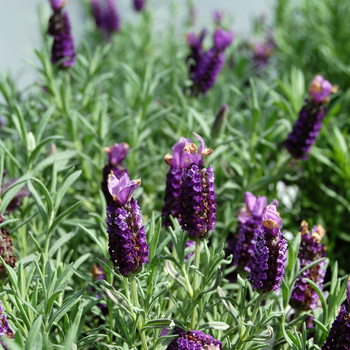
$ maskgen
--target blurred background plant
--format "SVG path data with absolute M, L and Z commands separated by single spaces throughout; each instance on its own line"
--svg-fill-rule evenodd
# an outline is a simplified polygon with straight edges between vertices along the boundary
M 286 0 L 276 2 L 272 29 L 260 18 L 255 25 L 256 33 L 251 39 L 238 34 L 226 51 L 226 62 L 214 86 L 203 96 L 192 97 L 186 59 L 190 51 L 185 37 L 191 30 L 191 1 L 188 7 L 189 18 L 178 18 L 175 2 L 171 4 L 171 16 L 166 30 L 155 28 L 151 6 L 146 5 L 135 22 L 123 21 L 119 32 L 107 37 L 97 27 L 88 1 L 84 2 L 87 23 L 85 35 L 76 46 L 76 64 L 67 71 L 50 62 L 53 39 L 46 36 L 48 18 L 42 10 L 40 20 L 44 43 L 36 53 L 39 63 L 33 63 L 38 79 L 24 91 L 20 91 L 10 74 L 3 73 L 0 80 L 1 104 L 0 177 L 6 169 L 8 179 L 19 179 L 2 191 L 0 210 L 2 214 L 25 184 L 31 195 L 21 198 L 23 204 L 5 217 L 8 232 L 13 239 L 17 263 L 14 269 L 6 264 L 7 276 L 2 279 L 1 297 L 16 339 L 8 344 L 11 349 L 96 348 L 136 349 L 141 345 L 140 330 L 146 333 L 150 349 L 166 348 L 173 336 L 158 338 L 162 329 L 174 325 L 188 330 L 191 311 L 195 306 L 199 308 L 197 329 L 204 330 L 223 342 L 224 349 L 259 349 L 271 338 L 276 349 L 317 349 L 322 346 L 339 307 L 345 298 L 345 275 L 349 273 L 347 258 L 350 243 L 349 224 L 346 219 L 350 209 L 348 146 L 349 49 L 347 45 L 350 5 L 344 0 L 301 1 L 296 4 Z M 159 225 L 168 166 L 163 159 L 180 137 L 193 138 L 192 131 L 201 135 L 214 152 L 206 161 L 214 167 L 217 208 L 217 227 L 202 248 L 201 266 L 199 270 L 192 266 L 193 258 L 183 260 L 194 248 L 185 249 L 187 239 L 176 222 L 170 230 Z M 283 224 L 282 230 L 290 242 L 287 270 L 282 286 L 283 294 L 265 296 L 259 312 L 258 293 L 253 291 L 249 282 L 239 276 L 236 282 L 227 282 L 232 258 L 224 256 L 227 239 L 236 233 L 238 210 L 244 206 L 245 191 L 266 196 L 269 202 L 277 197 Z M 142 186 L 134 194 L 142 210 L 150 253 L 149 262 L 137 279 L 139 301 L 136 305 L 125 278 L 114 272 L 107 251 L 106 201 L 101 188 L 102 170 L 108 160 L 103 148 L 122 141 L 130 145 L 129 152 L 123 163 L 132 179 L 142 177 Z M 288 303 L 298 273 L 299 227 L 302 220 L 325 227 L 329 272 L 326 276 L 326 297 L 320 292 L 321 305 L 312 313 L 316 320 L 308 335 L 315 334 L 315 345 L 305 337 L 307 330 L 301 325 L 311 311 L 291 316 Z M 322 74 L 334 85 L 339 84 L 339 92 L 332 95 L 322 129 L 307 161 L 294 161 L 282 145 L 297 118 L 312 79 L 315 74 Z M 189 282 L 195 272 L 202 280 L 200 293 L 195 298 Z M 107 277 L 96 281 L 91 271 L 96 263 Z M 232 23 L 225 17 L 221 24 L 226 29 L 232 29 Z M 204 50 L 211 48 L 212 36 L 203 41 Z M 227 117 L 216 118 L 225 103 Z M 207 26 L 210 33 L 216 31 L 214 21 Z M 259 43 L 270 49 L 257 51 Z

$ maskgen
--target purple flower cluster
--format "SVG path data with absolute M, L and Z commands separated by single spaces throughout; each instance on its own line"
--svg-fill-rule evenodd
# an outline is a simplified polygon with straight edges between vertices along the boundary
M 119 144 L 115 144 L 109 147 L 104 148 L 103 150 L 108 156 L 108 162 L 103 169 L 103 180 L 101 186 L 103 192 L 106 199 L 107 204 L 111 203 L 112 197 L 109 192 L 108 187 L 108 177 L 112 170 L 115 176 L 120 179 L 125 173 L 129 175 L 128 171 L 122 164 L 123 160 L 125 159 L 127 155 L 129 150 L 129 145 L 124 142 Z
M 5 210 L 5 214 L 11 213 L 22 205 L 22 198 L 30 195 L 30 193 L 26 185 L 24 185 L 20 190 L 13 198 Z M 13 184 L 18 180 L 14 178 L 10 180 L 5 184 L 2 183 L 1 191 L 1 195 Z M 5 176 L 7 172 L 8 171 L 4 171 L 2 176 Z
M 182 229 L 186 230 L 191 241 L 199 241 L 205 239 L 209 232 L 214 230 L 216 222 L 216 205 L 215 198 L 214 173 L 212 167 L 204 168 L 205 157 L 213 152 L 211 149 L 207 149 L 203 140 L 200 136 L 194 133 L 201 143 L 199 151 L 194 143 L 188 144 L 185 148 L 189 162 L 189 167 L 184 169 L 182 173 L 182 190 L 180 202 L 181 204 L 181 221 Z
M 14 249 L 13 240 L 10 236 L 9 232 L 8 232 L 4 226 L 0 230 L 0 256 L 2 257 L 6 264 L 14 268 L 17 259 L 15 254 L 13 253 Z M 7 272 L 5 268 L 1 262 L 0 263 L 0 277 L 3 277 L 7 275 Z M 1 224 L 6 221 L 0 212 L 0 224 Z
M 134 7 L 136 11 L 141 12 L 143 9 L 145 5 L 145 0 L 134 0 Z
M 118 32 L 120 29 L 120 19 L 118 11 L 116 6 L 114 0 L 91 0 L 91 6 L 96 25 L 100 28 L 105 36 L 108 37 L 114 32 Z
M 197 331 L 191 331 L 187 332 L 179 329 L 175 332 L 178 334 L 178 338 L 175 338 L 167 348 L 167 350 L 222 350 L 222 343 L 218 340 L 215 339 L 211 336 L 203 332 Z
M 259 232 L 261 232 L 263 228 L 262 223 L 262 213 L 267 204 L 267 199 L 264 195 L 257 198 L 250 192 L 245 192 L 245 198 L 246 208 L 243 208 L 238 215 L 239 225 L 239 233 L 237 242 L 235 246 L 234 255 L 234 264 L 242 271 L 244 270 L 250 273 L 250 268 L 256 245 Z
M 109 249 L 110 259 L 113 263 L 116 269 L 125 277 L 138 273 L 142 268 L 143 263 L 148 263 L 148 247 L 145 234 L 145 228 L 142 224 L 142 218 L 141 211 L 136 200 L 132 198 L 133 192 L 141 185 L 141 179 L 130 181 L 128 174 L 125 174 L 119 179 L 111 173 L 108 180 L 108 188 L 113 200 L 107 208 L 107 231 L 109 235 Z
M 320 350 L 350 350 L 350 276 L 347 283 L 347 289 L 346 293 L 347 297 L 347 305 L 342 305 L 339 311 L 338 315 L 336 319 L 333 323 L 328 336 L 324 344 Z
M 190 165 L 187 161 L 187 154 L 184 150 L 185 147 L 191 143 L 191 140 L 180 136 L 180 140 L 172 147 L 173 155 L 167 154 L 165 156 L 165 162 L 169 165 L 169 169 L 167 175 L 164 203 L 162 210 L 163 226 L 171 226 L 172 224 L 170 219 L 170 215 L 178 219 L 181 224 L 181 214 L 180 201 L 182 190 L 182 170 L 187 169 Z
M 187 42 L 190 48 L 190 53 L 187 57 L 186 62 L 189 62 L 189 74 L 192 79 L 194 74 L 202 58 L 203 54 L 203 41 L 205 38 L 208 32 L 206 29 L 203 29 L 198 36 L 194 33 L 189 33 L 187 36 Z
M 323 121 L 327 112 L 327 107 L 323 104 L 328 101 L 330 94 L 337 90 L 328 81 L 321 76 L 316 76 L 312 82 L 309 92 L 311 99 L 306 99 L 305 103 L 300 112 L 298 119 L 293 127 L 292 131 L 288 136 L 287 140 L 284 143 L 284 145 L 292 156 L 297 159 L 307 160 L 312 147 L 318 137 Z
M 324 267 L 327 262 L 323 261 L 308 269 L 301 275 L 297 279 L 291 295 L 290 304 L 293 308 L 305 311 L 316 308 L 319 300 L 319 297 L 313 287 L 304 280 L 304 278 L 308 278 L 317 284 L 322 291 L 322 288 L 326 271 Z M 301 243 L 298 257 L 300 260 L 300 270 L 312 262 L 321 258 L 325 257 L 325 247 L 320 242 L 325 233 L 325 231 L 321 225 L 315 226 L 310 234 L 308 223 L 304 220 L 301 224 L 300 233 L 301 231 Z
M 262 222 L 263 230 L 259 232 L 257 243 L 255 248 L 254 255 L 252 259 L 250 279 L 253 289 L 263 293 L 267 293 L 273 290 L 276 291 L 279 289 L 284 273 L 287 256 L 287 242 L 281 232 L 280 228 L 282 221 L 276 209 L 276 205 L 273 204 L 268 206 L 263 210 L 262 217 Z
M 1 345 L 2 345 L 4 349 L 8 349 L 8 348 L 4 342 L 1 340 L 5 337 L 10 338 L 14 338 L 14 334 L 9 325 L 8 324 L 6 316 L 4 313 L 4 310 L 2 306 L 2 302 L 0 300 L 0 337 Z
M 224 50 L 232 43 L 234 36 L 233 32 L 227 32 L 220 28 L 217 28 L 214 34 L 214 46 L 210 50 L 203 54 L 195 70 L 193 78 L 194 90 L 195 94 L 200 93 L 205 94 L 216 82 L 217 78 L 221 71 L 225 61 L 225 55 Z
M 51 56 L 51 60 L 54 64 L 59 61 L 64 60 L 60 65 L 61 68 L 65 68 L 73 66 L 75 62 L 75 52 L 73 40 L 71 33 L 71 29 L 68 15 L 67 11 L 63 12 L 62 9 L 65 5 L 65 0 L 49 0 L 51 4 L 52 8 L 54 12 L 49 21 L 48 34 L 54 37 L 54 42 L 52 47 Z

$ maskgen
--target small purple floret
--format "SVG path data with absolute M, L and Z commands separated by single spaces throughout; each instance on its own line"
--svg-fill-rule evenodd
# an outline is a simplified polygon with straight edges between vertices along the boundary
M 136 11 L 141 12 L 143 9 L 145 5 L 145 0 L 134 0 L 134 7 Z
M 113 200 L 106 209 L 107 213 L 107 230 L 109 237 L 109 251 L 111 258 L 116 270 L 126 277 L 138 273 L 142 268 L 143 263 L 148 263 L 148 247 L 145 234 L 145 228 L 142 224 L 142 214 L 136 200 L 132 198 L 133 192 L 141 185 L 141 179 L 130 181 L 129 177 L 126 173 L 119 179 L 115 176 L 111 174 L 109 177 L 108 188 Z
M 174 339 L 171 343 L 167 348 L 167 350 L 222 350 L 222 343 L 211 336 L 203 332 L 192 330 L 188 332 L 177 329 L 174 334 L 178 334 L 178 337 Z
M 256 246 L 254 251 L 254 255 L 252 259 L 250 279 L 253 289 L 263 293 L 267 293 L 273 290 L 276 291 L 279 289 L 284 273 L 287 256 L 287 242 L 280 231 L 280 227 L 282 222 L 275 205 L 269 205 L 263 210 L 262 217 L 262 224 L 263 228 L 259 233 Z
M 332 93 L 333 89 L 333 88 L 332 84 L 323 77 L 319 75 L 316 75 L 312 81 L 309 91 L 310 95 L 315 102 L 318 103 L 322 103 L 327 102 L 328 96 Z
M 206 168 L 204 166 L 205 156 L 210 155 L 213 150 L 205 148 L 204 140 L 198 135 L 194 133 L 197 138 L 201 141 L 201 145 L 199 151 L 194 143 L 189 144 L 185 148 L 189 162 L 189 167 L 184 169 L 182 173 L 182 190 L 180 202 L 181 204 L 181 221 L 182 229 L 188 233 L 190 240 L 198 241 L 205 239 L 209 232 L 214 230 L 216 222 L 216 205 L 215 198 L 214 173 L 212 167 Z
M 91 0 L 91 6 L 96 25 L 100 28 L 103 33 L 105 37 L 109 38 L 113 32 L 118 32 L 120 29 L 120 17 L 114 0 Z
M 190 53 L 187 57 L 186 62 L 190 62 L 189 67 L 189 71 L 190 77 L 193 77 L 193 75 L 197 69 L 200 63 L 203 56 L 203 40 L 204 40 L 206 36 L 208 31 L 205 29 L 203 29 L 198 36 L 194 33 L 192 32 L 187 35 L 187 41 L 190 48 Z
M 4 313 L 4 309 L 3 308 L 1 300 L 0 303 L 0 342 L 4 349 L 8 349 L 8 348 L 4 342 L 2 340 L 4 337 L 11 338 L 9 339 L 14 338 L 14 334 L 8 323 L 6 316 Z
M 191 143 L 191 140 L 180 136 L 180 140 L 172 147 L 173 155 L 168 154 L 165 156 L 165 160 L 169 166 L 169 169 L 167 174 L 165 194 L 164 201 L 164 205 L 162 209 L 162 213 L 163 223 L 164 226 L 171 226 L 172 224 L 170 219 L 170 215 L 178 219 L 181 224 L 181 216 L 180 199 L 182 191 L 182 169 L 190 167 L 187 158 L 187 154 L 184 150 L 185 147 Z

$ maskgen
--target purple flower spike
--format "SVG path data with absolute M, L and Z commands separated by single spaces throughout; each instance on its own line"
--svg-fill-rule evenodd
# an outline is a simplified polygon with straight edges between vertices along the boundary
M 239 227 L 238 231 L 239 233 L 237 242 L 235 246 L 234 255 L 234 263 L 240 271 L 246 270 L 244 271 L 250 272 L 250 268 L 256 245 L 259 232 L 263 230 L 262 221 L 262 213 L 267 204 L 267 200 L 265 196 L 259 196 L 257 199 L 251 192 L 245 192 L 245 198 L 246 208 L 240 211 L 238 219 L 239 219 Z
M 223 12 L 217 10 L 215 11 L 214 11 L 213 15 L 214 23 L 219 26 L 219 24 L 220 26 L 223 18 Z
M 187 36 L 187 41 L 191 51 L 189 55 L 187 57 L 186 62 L 190 62 L 189 67 L 189 71 L 190 77 L 193 77 L 193 75 L 197 69 L 199 64 L 201 61 L 203 54 L 203 49 L 202 45 L 205 38 L 208 32 L 206 29 L 203 29 L 199 35 L 198 37 L 195 33 L 189 33 Z
M 65 68 L 73 66 L 75 62 L 75 52 L 73 40 L 71 33 L 70 20 L 69 22 L 68 12 L 63 12 L 61 11 L 64 5 L 65 5 L 65 1 L 54 0 L 50 0 L 50 2 L 54 11 L 53 15 L 50 18 L 49 23 L 48 34 L 54 37 L 54 40 L 51 53 L 51 62 L 55 63 L 64 59 L 59 68 Z
M 258 67 L 262 67 L 266 65 L 268 63 L 269 59 L 273 53 L 274 49 L 274 45 L 270 43 L 266 44 L 262 43 L 256 43 L 254 47 L 254 55 L 253 59 L 256 63 Z
M 15 267 L 15 264 L 17 259 L 15 254 L 13 253 L 14 249 L 13 240 L 10 236 L 9 232 L 8 232 L 4 226 L 0 230 L 0 256 L 4 259 L 5 263 L 13 268 Z M 1 262 L 0 265 L 0 277 L 3 278 L 7 276 L 7 272 L 5 268 Z M 0 212 L 0 224 L 4 222 L 5 222 L 5 220 L 1 214 Z
M 214 173 L 212 167 L 206 168 L 204 166 L 205 157 L 213 152 L 211 149 L 207 149 L 202 138 L 198 135 L 194 133 L 197 138 L 201 141 L 201 145 L 198 151 L 196 144 L 191 143 L 184 148 L 187 154 L 189 162 L 189 167 L 182 170 L 182 191 L 180 200 L 181 210 L 181 221 L 182 229 L 187 232 L 190 240 L 195 241 L 200 241 L 205 239 L 209 232 L 214 230 L 216 222 L 216 205 L 215 198 Z
M 119 179 L 125 174 L 129 174 L 127 169 L 122 165 L 123 160 L 125 159 L 128 153 L 129 149 L 129 145 L 123 142 L 119 144 L 115 144 L 112 146 L 104 148 L 103 150 L 108 156 L 108 162 L 103 169 L 103 180 L 101 184 L 102 190 L 106 199 L 107 205 L 113 199 L 108 190 L 108 177 L 112 170 L 115 176 Z
M 24 185 L 20 190 L 13 198 L 5 210 L 5 214 L 8 214 L 12 212 L 18 208 L 22 205 L 22 198 L 30 195 L 30 193 L 26 185 Z M 18 180 L 14 178 L 1 187 L 1 195 L 13 184 Z M 5 176 L 6 172 L 4 172 Z
M 317 284 L 321 291 L 326 271 L 324 267 L 327 262 L 323 261 L 304 271 L 304 273 L 298 277 L 293 289 L 290 301 L 290 305 L 295 309 L 305 311 L 316 308 L 319 298 L 313 287 L 304 280 L 304 278 L 308 278 Z M 302 221 L 300 230 L 301 234 L 301 243 L 298 257 L 300 260 L 300 269 L 301 269 L 316 260 L 325 257 L 325 247 L 320 242 L 325 233 L 325 231 L 321 225 L 315 226 L 310 234 L 309 230 L 309 226 L 306 220 Z
M 214 47 L 204 54 L 194 74 L 193 79 L 194 86 L 193 90 L 195 94 L 200 93 L 205 94 L 216 82 L 217 78 L 221 71 L 225 61 L 225 57 L 224 50 L 232 43 L 234 35 L 233 32 L 227 32 L 219 28 L 215 31 L 214 38 Z
M 0 340 L 1 344 L 4 349 L 8 349 L 8 348 L 4 342 L 2 340 L 4 337 L 11 338 L 9 339 L 14 338 L 14 334 L 9 325 L 8 324 L 6 316 L 4 313 L 4 309 L 3 308 L 1 300 L 0 303 Z
M 100 28 L 106 38 L 109 38 L 113 32 L 118 32 L 120 29 L 120 17 L 116 6 L 114 0 L 91 0 L 91 5 L 92 13 L 94 17 L 96 25 Z
M 113 200 L 106 209 L 107 213 L 107 230 L 109 237 L 109 252 L 116 271 L 118 271 L 125 277 L 138 273 L 142 268 L 143 263 L 148 263 L 148 246 L 146 242 L 145 228 L 142 224 L 142 214 L 136 200 L 132 196 L 133 192 L 141 185 L 141 179 L 130 181 L 129 177 L 126 173 L 119 179 L 111 173 L 108 180 L 108 188 Z
M 143 0 L 134 0 L 134 7 L 136 11 L 141 12 L 143 9 L 145 5 L 145 1 Z
M 318 75 L 316 76 L 315 76 L 311 84 L 309 91 L 309 93 L 313 100 L 317 103 L 321 103 L 328 102 L 329 95 L 333 92 L 333 88 L 332 84 L 323 77 L 319 75 Z
M 336 87 L 333 89 L 329 82 L 320 76 L 316 76 L 311 85 L 309 92 L 312 98 L 304 100 L 306 101 L 300 112 L 298 119 L 293 127 L 292 131 L 288 136 L 287 140 L 284 143 L 284 145 L 292 156 L 297 159 L 307 160 L 313 144 L 315 143 L 321 128 L 323 120 L 327 112 L 327 107 L 323 104 L 328 101 L 329 94 L 336 91 Z
M 178 337 L 174 339 L 171 343 L 167 348 L 167 350 L 222 350 L 222 343 L 218 340 L 215 339 L 211 336 L 203 332 L 190 330 L 189 332 L 183 331 L 181 329 L 177 329 L 174 334 L 178 334 Z
M 263 229 L 259 232 L 257 241 L 252 260 L 250 279 L 253 289 L 263 293 L 267 293 L 273 290 L 276 291 L 279 289 L 284 273 L 286 261 L 287 247 L 287 242 L 280 231 L 281 221 L 275 205 L 269 205 L 264 210 L 262 214 L 262 223 Z
M 170 219 L 170 215 L 178 219 L 181 224 L 181 216 L 180 199 L 182 191 L 182 181 L 181 177 L 182 173 L 182 169 L 190 167 L 187 158 L 187 154 L 184 150 L 185 147 L 191 143 L 191 140 L 180 136 L 180 140 L 172 147 L 173 155 L 168 154 L 165 156 L 165 160 L 169 166 L 169 169 L 167 175 L 164 203 L 162 210 L 163 226 L 171 226 L 172 224 Z
M 336 350 L 340 349 L 345 350 L 350 350 L 350 305 L 341 305 L 340 309 L 337 317 L 333 323 L 328 336 L 324 344 L 320 350 Z

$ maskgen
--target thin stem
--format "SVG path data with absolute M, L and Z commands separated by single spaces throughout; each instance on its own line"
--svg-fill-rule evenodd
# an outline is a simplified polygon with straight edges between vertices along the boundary
M 198 273 L 194 271 L 193 288 L 193 300 L 196 300 L 198 295 L 199 279 Z M 200 260 L 200 248 L 201 242 L 197 241 L 195 245 L 195 253 L 194 266 L 198 268 L 199 270 Z M 195 330 L 196 325 L 197 313 L 197 305 L 193 308 L 191 318 L 191 330 Z
M 139 304 L 137 292 L 137 286 L 135 278 L 132 274 L 129 278 L 130 279 L 132 299 L 133 304 L 135 307 L 139 307 Z M 141 331 L 142 327 L 143 327 L 141 319 L 139 318 L 137 326 L 138 330 L 139 330 L 142 344 L 142 349 L 144 350 L 148 350 L 147 342 L 146 337 L 144 331 Z

